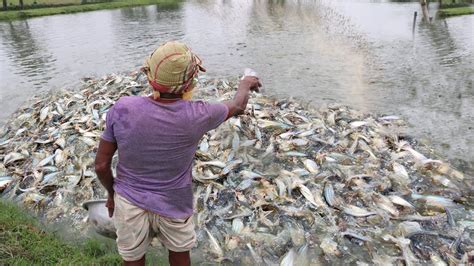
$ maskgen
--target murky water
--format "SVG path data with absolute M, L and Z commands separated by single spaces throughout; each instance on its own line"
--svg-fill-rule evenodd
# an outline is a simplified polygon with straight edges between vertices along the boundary
M 185 41 L 201 56 L 210 76 L 238 76 L 244 67 L 252 67 L 259 71 L 267 89 L 266 93 L 299 97 L 320 105 L 336 102 L 350 105 L 362 110 L 404 116 L 412 126 L 410 130 L 417 138 L 431 140 L 438 149 L 466 171 L 474 167 L 474 147 L 473 28 L 474 16 L 464 16 L 435 21 L 430 25 L 425 24 L 418 18 L 413 32 L 413 11 L 419 11 L 419 3 L 411 2 L 302 0 L 284 1 L 246 1 L 190 0 L 173 7 L 151 6 L 46 17 L 20 21 L 0 23 L 0 120 L 4 121 L 29 95 L 54 88 L 74 87 L 82 77 L 138 69 L 144 58 L 159 44 L 171 38 Z M 430 13 L 436 12 L 434 4 Z

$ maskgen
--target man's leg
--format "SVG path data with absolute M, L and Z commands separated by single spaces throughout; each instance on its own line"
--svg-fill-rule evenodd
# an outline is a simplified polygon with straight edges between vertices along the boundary
M 169 262 L 171 266 L 187 266 L 191 265 L 190 260 L 190 250 L 193 248 L 196 241 L 196 235 L 194 229 L 193 217 L 192 216 L 185 219 L 178 219 L 162 217 L 158 215 L 154 215 L 155 220 L 153 225 L 156 229 L 157 235 L 160 241 L 169 251 Z
M 145 255 L 151 240 L 150 222 L 148 212 L 134 205 L 117 193 L 115 193 L 115 209 L 113 218 L 116 229 L 117 237 L 116 241 L 119 254 L 121 255 L 124 265 L 145 265 Z
M 144 266 L 145 264 L 145 256 L 143 256 L 140 260 L 132 261 L 123 261 L 123 265 L 126 266 Z
M 169 260 L 170 266 L 190 266 L 190 252 L 188 251 L 180 252 L 176 252 L 169 250 Z

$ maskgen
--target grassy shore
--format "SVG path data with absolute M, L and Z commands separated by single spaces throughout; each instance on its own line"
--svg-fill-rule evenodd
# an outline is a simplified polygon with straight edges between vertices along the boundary
M 120 256 L 116 250 L 116 245 L 114 240 L 101 237 L 83 239 L 73 235 L 72 229 L 61 229 L 61 236 L 56 224 L 53 230 L 43 225 L 32 215 L 25 210 L 9 202 L 4 201 L 0 198 L 0 265 L 121 265 L 122 261 Z M 160 256 L 156 250 L 152 249 L 147 253 L 147 265 L 156 265 L 160 266 L 167 265 L 167 258 L 161 255 Z
M 60 238 L 57 234 L 48 230 L 33 217 L 20 208 L 10 203 L 6 202 L 0 200 L 0 265 L 108 265 L 117 265 L 121 263 L 121 258 L 115 250 L 113 240 L 108 241 L 100 241 L 96 239 L 89 239 L 78 245 Z
M 452 0 L 442 0 L 441 8 L 438 11 L 437 15 L 440 17 L 445 17 L 454 16 L 465 15 L 474 14 L 474 6 L 471 4 L 467 3 L 463 1 L 457 1 L 453 2 Z
M 0 11 L 0 20 L 11 20 L 42 16 L 83 12 L 107 9 L 111 9 L 135 6 L 148 5 L 159 5 L 167 8 L 172 7 L 179 5 L 180 1 L 178 0 L 124 0 L 122 1 L 118 1 L 99 3 L 80 4 L 76 5 L 55 6 L 42 8 L 33 8 L 21 10 L 4 11 Z
M 474 7 L 470 6 L 466 7 L 462 7 L 448 8 L 443 8 L 438 11 L 438 16 L 443 17 L 455 16 L 464 15 L 474 14 Z

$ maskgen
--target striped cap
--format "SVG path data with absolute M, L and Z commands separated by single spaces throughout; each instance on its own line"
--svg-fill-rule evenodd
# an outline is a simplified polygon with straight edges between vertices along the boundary
M 164 93 L 181 94 L 187 91 L 199 71 L 206 71 L 201 65 L 201 59 L 193 53 L 191 51 L 185 44 L 175 41 L 171 41 L 165 43 L 156 49 L 145 61 L 144 71 L 147 75 L 150 84 L 154 90 Z

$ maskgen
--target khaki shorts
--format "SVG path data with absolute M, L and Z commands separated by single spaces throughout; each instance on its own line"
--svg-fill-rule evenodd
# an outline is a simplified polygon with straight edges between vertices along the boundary
M 117 193 L 114 194 L 115 207 L 113 219 L 117 232 L 117 245 L 119 253 L 125 261 L 135 261 L 140 259 L 144 256 L 153 237 L 157 236 L 161 243 L 168 249 L 177 252 L 189 251 L 195 244 L 196 238 L 192 216 L 186 219 L 179 219 L 167 218 L 151 212 L 139 208 Z

